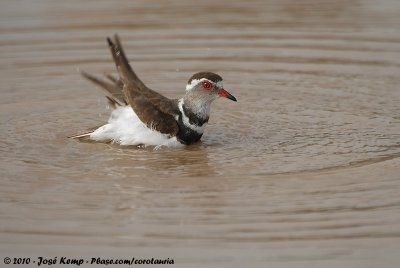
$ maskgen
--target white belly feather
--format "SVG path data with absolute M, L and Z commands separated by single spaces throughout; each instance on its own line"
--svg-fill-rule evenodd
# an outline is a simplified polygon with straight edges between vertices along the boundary
M 125 106 L 121 107 L 117 107 L 112 113 L 108 121 L 108 123 L 100 127 L 90 134 L 90 139 L 97 141 L 103 141 L 110 140 L 121 145 L 134 145 L 157 146 L 162 146 L 173 147 L 184 146 L 179 142 L 177 141 L 176 137 L 169 137 L 168 135 L 160 133 L 147 127 L 138 117 L 130 106 Z

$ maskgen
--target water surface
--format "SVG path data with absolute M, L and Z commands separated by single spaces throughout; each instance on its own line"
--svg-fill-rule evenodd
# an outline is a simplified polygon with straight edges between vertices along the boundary
M 265 263 L 281 267 L 343 267 L 396 267 L 400 245 L 400 109 L 399 73 L 400 69 L 400 5 L 398 1 L 313 1 L 202 1 L 195 4 L 184 1 L 81 1 L 11 0 L 1 2 L 0 17 L 1 140 L 0 145 L 0 210 L 1 214 L 0 249 L 5 255 L 61 255 L 140 256 L 171 257 L 182 267 L 244 267 L 264 267 Z M 217 72 L 225 79 L 225 88 L 238 98 L 237 104 L 223 99 L 215 102 L 209 124 L 201 143 L 182 149 L 156 150 L 103 144 L 81 143 L 65 137 L 106 121 L 110 112 L 102 92 L 79 76 L 77 68 L 96 74 L 116 73 L 104 39 L 118 31 L 133 67 L 148 86 L 172 98 L 182 96 L 187 79 L 195 72 L 206 70 Z

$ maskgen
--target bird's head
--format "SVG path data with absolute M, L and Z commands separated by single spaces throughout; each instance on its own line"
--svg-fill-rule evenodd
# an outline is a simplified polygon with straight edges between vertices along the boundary
M 223 81 L 222 77 L 217 74 L 210 72 L 198 72 L 191 77 L 188 82 L 186 86 L 186 90 L 188 95 L 192 96 L 194 98 L 201 100 L 205 102 L 211 102 L 218 97 L 224 97 L 234 101 L 237 101 L 235 97 L 225 90 L 223 86 Z

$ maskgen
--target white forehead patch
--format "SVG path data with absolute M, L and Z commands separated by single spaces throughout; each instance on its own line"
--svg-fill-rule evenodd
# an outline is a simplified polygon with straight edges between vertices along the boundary
M 213 84 L 214 85 L 215 85 L 219 88 L 223 88 L 223 81 L 220 81 L 216 83 L 209 80 L 205 78 L 201 78 L 203 79 L 195 79 L 191 80 L 191 83 L 186 85 L 186 91 L 190 91 L 191 90 L 197 85 L 201 82 L 206 81 L 207 81 Z

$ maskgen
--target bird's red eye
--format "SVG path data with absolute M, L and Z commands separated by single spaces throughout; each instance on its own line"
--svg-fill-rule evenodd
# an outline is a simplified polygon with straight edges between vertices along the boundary
M 206 90 L 210 90 L 212 88 L 212 84 L 209 82 L 206 81 L 202 82 L 202 87 Z

